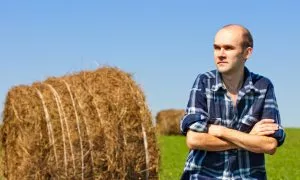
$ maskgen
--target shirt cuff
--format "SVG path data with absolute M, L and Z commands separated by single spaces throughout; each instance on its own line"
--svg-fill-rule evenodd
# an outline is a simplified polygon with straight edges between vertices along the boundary
M 282 145 L 285 139 L 285 135 L 286 136 L 284 131 L 282 127 L 280 126 L 278 130 L 273 134 L 273 137 L 277 140 L 278 144 L 278 147 Z
M 185 116 L 184 117 L 181 122 L 181 133 L 184 135 L 186 135 L 187 131 L 190 129 L 197 132 L 207 132 L 207 118 L 204 116 L 200 114 L 189 114 Z

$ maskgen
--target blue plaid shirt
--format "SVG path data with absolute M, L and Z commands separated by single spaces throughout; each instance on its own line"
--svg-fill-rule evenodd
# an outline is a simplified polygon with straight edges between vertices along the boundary
M 279 125 L 279 129 L 272 135 L 278 142 L 279 147 L 284 141 L 285 137 L 285 133 L 280 123 L 280 117 L 273 86 L 270 80 L 262 76 L 250 72 L 246 67 L 244 83 L 239 92 L 235 108 L 225 89 L 220 74 L 215 70 L 202 74 L 198 75 L 191 91 L 186 113 L 181 122 L 181 131 L 185 136 L 189 128 L 190 129 L 197 132 L 202 132 L 206 133 L 208 131 L 207 124 L 215 124 L 220 125 L 247 133 L 249 133 L 255 124 L 262 119 L 268 118 L 273 119 Z M 264 154 L 251 152 L 243 149 L 234 149 L 232 150 L 220 151 L 216 152 L 201 150 L 190 150 L 185 166 L 182 179 L 196 180 L 199 179 L 221 179 L 225 180 L 234 179 L 266 179 L 265 163 Z

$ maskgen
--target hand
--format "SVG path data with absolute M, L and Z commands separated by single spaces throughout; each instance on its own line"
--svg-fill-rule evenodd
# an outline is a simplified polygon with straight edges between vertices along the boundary
M 278 124 L 274 123 L 274 120 L 272 119 L 262 119 L 262 120 L 256 123 L 252 129 L 249 134 L 256 135 L 265 136 L 274 134 L 277 129 L 278 131 Z
M 223 133 L 223 132 L 226 127 L 219 125 L 209 124 L 208 127 L 208 134 L 212 135 L 216 137 L 221 137 Z

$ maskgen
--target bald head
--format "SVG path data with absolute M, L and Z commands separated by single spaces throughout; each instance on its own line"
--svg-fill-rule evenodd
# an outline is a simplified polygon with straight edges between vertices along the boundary
M 234 74 L 237 72 L 242 72 L 244 69 L 244 65 L 247 59 L 251 56 L 253 49 L 253 43 L 251 35 L 247 29 L 242 26 L 238 25 L 227 25 L 222 28 L 216 33 L 214 41 L 214 56 L 215 62 L 220 73 Z
M 243 26 L 242 25 L 234 24 L 228 24 L 230 25 L 226 25 L 222 27 L 219 31 L 226 29 L 227 30 L 235 30 L 236 32 L 240 32 L 243 40 L 242 43 L 243 50 L 244 49 L 248 47 L 254 48 L 253 47 L 253 39 L 251 34 L 249 30 Z

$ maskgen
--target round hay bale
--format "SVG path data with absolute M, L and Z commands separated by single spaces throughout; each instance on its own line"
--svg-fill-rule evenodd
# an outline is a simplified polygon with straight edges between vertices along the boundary
M 172 109 L 166 109 L 168 110 L 163 110 L 157 113 L 156 118 L 156 124 L 157 132 L 162 135 L 181 135 L 180 128 L 180 122 L 185 113 L 185 111 L 184 110 Z
M 155 132 L 151 119 L 151 114 L 145 102 L 145 98 L 141 89 L 132 79 L 131 75 L 111 67 L 103 67 L 93 71 L 83 71 L 78 73 L 57 78 L 53 77 L 41 82 L 37 82 L 29 86 L 18 86 L 11 89 L 7 95 L 3 114 L 2 143 L 4 151 L 4 176 L 8 179 L 50 179 L 147 179 L 158 179 L 158 166 L 159 158 Z

